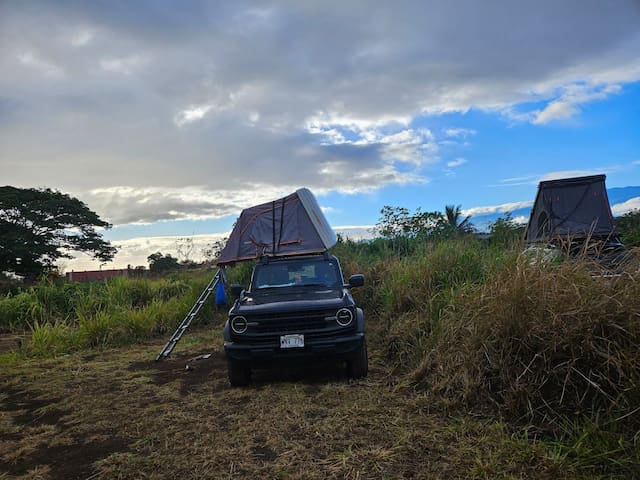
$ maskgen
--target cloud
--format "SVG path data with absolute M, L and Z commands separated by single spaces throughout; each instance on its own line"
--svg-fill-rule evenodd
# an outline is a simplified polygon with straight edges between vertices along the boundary
M 212 109 L 212 105 L 201 105 L 199 106 L 192 106 L 180 112 L 175 116 L 174 121 L 178 126 L 182 126 L 186 124 L 200 120 Z
M 569 170 L 548 172 L 540 175 L 533 175 L 503 179 L 499 185 L 491 185 L 494 186 L 503 186 L 536 185 L 543 181 L 586 176 L 598 175 L 603 173 L 605 169 L 601 169 L 585 170 Z M 618 169 L 618 167 L 614 166 L 606 168 L 609 171 L 614 171 Z
M 20 64 L 38 71 L 46 77 L 60 78 L 64 76 L 64 69 L 48 60 L 41 57 L 38 54 L 31 51 L 26 51 L 17 54 L 17 58 Z
M 100 60 L 100 66 L 104 71 L 129 75 L 133 74 L 135 70 L 136 70 L 148 63 L 148 59 L 135 54 L 124 57 L 113 57 Z
M 267 193 L 308 185 L 313 191 L 372 192 L 390 185 L 426 184 L 439 163 L 439 145 L 474 135 L 471 129 L 456 128 L 434 131 L 418 128 L 416 118 L 451 112 L 511 112 L 522 120 L 540 124 L 574 117 L 586 103 L 601 100 L 640 80 L 640 10 L 634 0 L 623 1 L 615 8 L 603 9 L 597 1 L 490 2 L 406 2 L 377 5 L 373 14 L 368 2 L 311 1 L 307 2 L 159 4 L 149 0 L 134 2 L 4 2 L 1 10 L 0 85 L 3 105 L 12 105 L 12 115 L 0 128 L 0 166 L 4 182 L 20 186 L 50 186 L 74 193 L 105 216 L 125 223 L 219 215 L 231 210 L 228 203 L 203 198 L 241 197 L 254 204 Z M 183 195 L 196 184 L 202 196 Z M 151 188 L 151 196 L 133 194 Z M 521 107 L 535 101 L 536 110 Z
M 184 243 L 185 239 L 192 241 L 193 249 L 189 257 L 192 261 L 201 261 L 205 259 L 203 251 L 218 241 L 228 238 L 230 232 L 213 234 L 184 236 L 168 236 L 140 237 L 111 242 L 118 247 L 118 252 L 112 262 L 103 264 L 82 253 L 75 253 L 74 259 L 62 259 L 59 263 L 65 272 L 105 269 L 116 269 L 139 266 L 148 266 L 147 257 L 153 253 L 160 252 L 165 255 L 169 254 L 181 260 L 179 246 Z M 334 227 L 334 231 L 344 237 L 356 241 L 373 238 L 373 225 L 358 225 L 354 226 L 340 226 Z
M 203 250 L 218 241 L 228 237 L 230 232 L 224 233 L 207 235 L 179 236 L 141 237 L 112 242 L 118 248 L 118 252 L 112 261 L 107 263 L 101 263 L 84 254 L 76 253 L 74 259 L 62 260 L 58 263 L 66 272 L 105 269 L 116 269 L 140 266 L 148 266 L 147 256 L 160 251 L 164 255 L 171 255 L 180 259 L 179 245 L 184 243 L 185 237 L 193 242 L 193 248 L 188 260 L 197 261 L 204 260 Z
M 465 138 L 476 135 L 477 131 L 473 129 L 461 128 L 447 128 L 445 132 L 446 137 L 453 138 Z
M 463 158 L 458 158 L 456 159 L 447 163 L 447 167 L 451 168 L 455 168 L 467 163 L 467 160 Z
M 621 89 L 620 85 L 613 84 L 597 85 L 580 85 L 572 84 L 563 88 L 563 91 L 559 99 L 551 102 L 542 110 L 531 112 L 531 123 L 539 125 L 548 123 L 554 121 L 565 120 L 574 116 L 580 112 L 579 105 L 598 100 L 602 100 L 606 98 L 610 95 L 619 93 Z
M 622 203 L 616 204 L 611 207 L 612 213 L 616 216 L 620 216 L 632 211 L 640 209 L 640 197 L 636 197 L 628 200 Z
M 463 210 L 463 215 L 479 216 L 484 215 L 499 213 L 508 213 L 517 210 L 530 207 L 533 205 L 533 201 L 522 201 L 518 202 L 512 202 L 498 205 L 490 206 L 483 206 L 475 207 Z

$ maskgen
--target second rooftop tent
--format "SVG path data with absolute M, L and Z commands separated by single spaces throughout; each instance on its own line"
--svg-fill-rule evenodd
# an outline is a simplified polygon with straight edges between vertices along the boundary
M 528 243 L 546 242 L 561 239 L 612 238 L 617 235 L 605 185 L 605 175 L 596 175 L 546 181 L 540 182 L 534 205 L 531 212 L 524 240 Z

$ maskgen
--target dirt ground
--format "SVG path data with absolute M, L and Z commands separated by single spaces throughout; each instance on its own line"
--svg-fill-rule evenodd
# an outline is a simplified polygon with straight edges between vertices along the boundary
M 0 479 L 166 479 L 294 478 L 299 479 L 350 478 L 572 478 L 543 446 L 517 436 L 502 423 L 465 414 L 451 414 L 426 395 L 398 382 L 389 372 L 373 338 L 370 348 L 371 370 L 367 379 L 355 381 L 346 379 L 340 365 L 319 365 L 300 369 L 257 371 L 249 388 L 232 388 L 228 385 L 220 328 L 205 328 L 187 334 L 169 359 L 157 363 L 152 361 L 163 344 L 163 339 L 127 348 L 86 352 L 49 359 L 22 359 L 9 353 L 0 357 Z

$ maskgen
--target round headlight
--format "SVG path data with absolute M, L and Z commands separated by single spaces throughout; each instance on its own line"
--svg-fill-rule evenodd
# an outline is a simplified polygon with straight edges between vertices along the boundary
M 346 326 L 350 325 L 353 320 L 353 314 L 351 310 L 346 308 L 339 309 L 336 315 L 336 320 L 338 324 L 342 326 Z
M 248 323 L 245 317 L 241 316 L 237 316 L 232 318 L 230 322 L 231 328 L 235 333 L 240 334 L 245 333 L 248 327 Z

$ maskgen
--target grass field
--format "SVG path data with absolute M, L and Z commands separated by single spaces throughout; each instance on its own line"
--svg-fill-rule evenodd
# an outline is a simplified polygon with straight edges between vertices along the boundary
M 614 279 L 592 277 L 588 265 L 577 262 L 543 265 L 518 257 L 517 250 L 462 240 L 438 244 L 412 245 L 371 245 L 340 244 L 337 248 L 346 274 L 366 273 L 367 286 L 354 292 L 367 317 L 370 374 L 365 380 L 348 380 L 340 366 L 328 364 L 289 370 L 257 371 L 249 388 L 229 388 L 222 342 L 223 311 L 209 306 L 201 315 L 210 323 L 196 325 L 183 339 L 170 358 L 157 364 L 153 360 L 212 273 L 157 280 L 134 279 L 87 286 L 45 284 L 0 301 L 6 335 L 0 337 L 0 479 L 241 478 L 513 478 L 640 478 L 640 275 L 636 270 Z M 250 270 L 243 265 L 230 279 L 246 283 Z
M 0 432 L 0 478 L 42 479 L 129 478 L 302 478 L 583 478 L 565 466 L 561 455 L 550 445 L 530 440 L 500 421 L 458 413 L 448 413 L 442 404 L 428 395 L 396 382 L 380 352 L 381 340 L 373 324 L 371 328 L 371 374 L 363 381 L 348 381 L 339 367 L 331 365 L 288 371 L 258 371 L 250 388 L 234 389 L 228 386 L 224 356 L 221 347 L 221 324 L 201 328 L 187 336 L 171 358 L 158 364 L 152 361 L 163 342 L 159 341 L 97 352 L 82 352 L 51 359 L 24 359 L 6 354 L 3 359 Z M 205 352 L 212 354 L 208 359 L 192 360 Z

